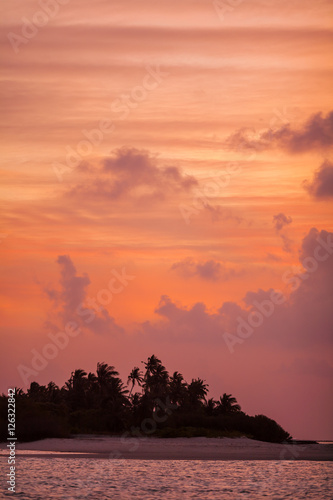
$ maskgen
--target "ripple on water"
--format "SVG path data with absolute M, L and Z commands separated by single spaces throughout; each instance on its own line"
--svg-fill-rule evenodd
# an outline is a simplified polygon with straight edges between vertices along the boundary
M 278 461 L 165 461 L 124 460 L 41 458 L 21 457 L 17 462 L 16 478 L 17 490 L 15 497 L 22 500 L 77 500 L 82 499 L 111 500 L 125 500 L 130 499 L 153 500 L 162 498 L 166 500 L 187 499 L 217 500 L 252 499 L 261 500 L 266 499 L 321 500 L 332 499 L 332 489 L 333 467 L 330 462 Z M 9 467 L 4 460 L 0 464 L 1 476 L 5 477 Z M 5 491 L 5 497 L 13 495 Z

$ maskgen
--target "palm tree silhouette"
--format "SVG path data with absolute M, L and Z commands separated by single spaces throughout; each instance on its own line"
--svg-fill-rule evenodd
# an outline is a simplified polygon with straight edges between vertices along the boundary
M 157 369 L 161 364 L 161 360 L 160 360 L 154 355 L 152 355 L 152 356 L 148 358 L 147 362 L 142 361 L 145 367 L 144 383 L 143 385 L 145 393 L 146 393 L 150 392 L 151 384 L 152 379 L 154 374 L 155 374 Z
M 241 407 L 240 406 L 237 402 L 236 398 L 229 394 L 224 393 L 222 397 L 220 397 L 220 401 L 218 403 L 217 410 L 219 414 L 233 413 L 241 411 Z
M 132 386 L 129 395 L 130 397 L 133 390 L 135 383 L 137 383 L 140 387 L 143 380 L 143 375 L 139 368 L 140 367 L 134 367 L 128 377 L 128 379 L 127 384 L 132 383 Z
M 161 360 L 160 360 L 154 355 L 153 354 L 150 358 L 149 356 L 147 362 L 142 361 L 142 362 L 145 366 L 146 371 L 145 375 L 145 379 L 151 375 L 156 371 L 157 367 L 157 366 L 161 365 Z
M 72 372 L 70 377 L 61 389 L 52 381 L 46 387 L 32 381 L 27 393 L 17 388 L 17 402 L 21 407 L 18 413 L 21 417 L 19 426 L 21 435 L 31 438 L 54 437 L 59 431 L 62 436 L 73 432 L 120 432 L 124 430 L 136 430 L 146 418 L 155 418 L 158 431 L 169 433 L 168 427 L 174 432 L 183 427 L 198 427 L 206 429 L 216 428 L 219 432 L 236 431 L 249 434 L 256 439 L 274 442 L 282 442 L 292 437 L 274 421 L 262 415 L 251 417 L 242 412 L 236 398 L 226 392 L 216 402 L 213 398 L 207 399 L 208 385 L 200 378 L 193 379 L 189 385 L 177 370 L 170 376 L 160 359 L 153 355 L 144 362 L 145 369 L 144 375 L 136 365 L 128 376 L 127 384 L 131 386 L 130 391 L 125 387 L 114 366 L 101 362 L 97 363 L 96 374 L 79 369 Z M 7 396 L 3 394 L 0 397 L 0 415 L 7 407 Z M 143 390 L 133 394 L 135 384 L 142 386 Z M 170 407 L 175 412 L 173 416 Z M 52 411 L 52 419 L 49 418 Z
M 64 388 L 67 400 L 71 408 L 74 410 L 85 407 L 86 405 L 87 376 L 87 373 L 82 369 L 78 369 L 71 373 L 71 377 L 65 384 Z
M 120 374 L 116 371 L 114 366 L 111 366 L 104 362 L 97 362 L 97 383 L 99 387 L 99 395 L 102 406 L 104 406 L 109 399 L 113 392 L 117 392 L 120 387 L 115 387 L 120 384 L 115 381 L 119 380 L 121 382 L 117 377 Z
M 97 372 L 96 370 L 98 384 L 102 387 L 108 384 L 112 378 L 119 375 L 120 374 L 116 371 L 114 366 L 111 366 L 104 362 L 98 362 L 97 365 Z
M 210 416 L 214 415 L 217 403 L 213 398 L 209 398 L 211 399 L 206 400 L 205 405 L 205 409 L 208 416 Z
M 183 403 L 186 396 L 187 386 L 186 382 L 185 382 L 182 374 L 177 371 L 176 370 L 170 378 L 169 385 L 170 399 L 172 403 L 180 405 Z
M 208 384 L 205 384 L 203 380 L 199 378 L 195 379 L 192 379 L 192 381 L 188 386 L 188 394 L 190 405 L 193 408 L 199 408 L 203 406 L 203 402 L 208 392 Z

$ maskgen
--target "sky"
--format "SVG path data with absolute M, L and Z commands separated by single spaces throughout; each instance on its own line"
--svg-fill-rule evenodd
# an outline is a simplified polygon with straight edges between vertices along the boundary
M 211 398 L 231 392 L 249 415 L 264 414 L 277 421 L 296 438 L 333 440 L 332 355 L 333 293 L 333 209 L 332 2 L 328 0 L 169 0 L 163 3 L 150 0 L 40 0 L 12 1 L 1 4 L 2 101 L 0 262 L 1 270 L 1 392 L 14 385 L 26 389 L 33 381 L 63 385 L 75 368 L 94 371 L 99 360 L 115 366 L 125 382 L 132 368 L 154 353 L 171 372 L 179 370 L 187 381 L 200 376 L 209 386 Z

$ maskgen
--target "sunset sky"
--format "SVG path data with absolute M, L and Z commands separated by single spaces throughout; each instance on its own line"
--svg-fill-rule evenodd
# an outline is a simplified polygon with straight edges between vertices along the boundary
M 115 366 L 125 382 L 131 369 L 154 353 L 170 372 L 181 371 L 187 381 L 199 376 L 209 384 L 210 396 L 217 398 L 224 392 L 235 394 L 243 410 L 250 414 L 265 414 L 278 422 L 297 439 L 333 439 L 332 356 L 333 304 L 333 171 L 332 36 L 333 6 L 331 0 L 107 0 L 26 0 L 1 3 L 2 102 L 1 209 L 0 238 L 1 270 L 1 392 L 12 386 L 27 388 L 31 382 L 63 384 L 77 367 L 93 372 L 99 360 Z M 51 353 L 45 367 L 36 368 L 33 358 L 44 351 Z M 81 330 L 75 336 L 57 335 L 74 325 Z M 50 334 L 68 344 L 55 348 Z M 281 292 L 279 303 L 273 303 L 274 289 Z

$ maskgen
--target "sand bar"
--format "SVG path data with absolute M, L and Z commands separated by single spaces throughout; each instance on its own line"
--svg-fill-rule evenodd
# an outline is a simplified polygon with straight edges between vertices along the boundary
M 18 443 L 16 449 L 17 456 L 42 457 L 46 458 L 59 457 L 127 459 L 156 460 L 306 460 L 329 461 L 333 460 L 333 444 L 321 444 L 291 445 L 267 443 L 246 438 L 175 438 L 165 439 L 149 437 L 145 438 L 134 438 L 95 436 L 84 435 L 66 439 L 47 439 L 26 443 Z M 7 455 L 6 443 L 0 443 L 0 456 Z

